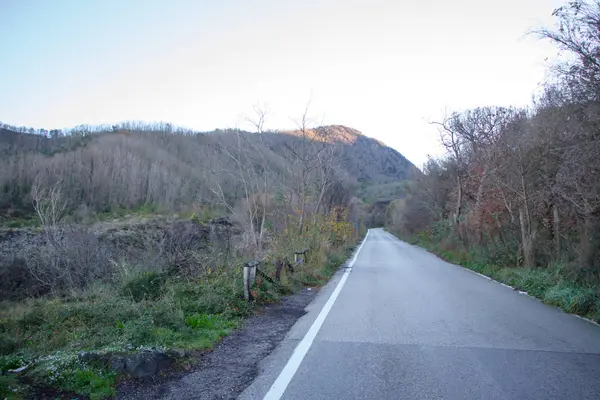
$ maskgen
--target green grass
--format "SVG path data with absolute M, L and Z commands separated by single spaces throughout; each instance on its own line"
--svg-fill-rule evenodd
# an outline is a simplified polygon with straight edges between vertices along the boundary
M 23 398 L 23 390 L 17 379 L 14 375 L 0 375 L 0 398 L 8 400 L 19 400 Z
M 432 241 L 426 235 L 422 234 L 407 239 L 410 243 L 418 245 L 436 254 L 445 260 L 465 267 L 513 287 L 539 299 L 546 303 L 560 308 L 567 312 L 580 315 L 591 319 L 600 322 L 600 287 L 591 283 L 586 284 L 574 279 L 569 275 L 565 273 L 561 266 L 551 266 L 547 268 L 523 268 L 494 265 L 488 261 L 479 253 L 463 251 L 440 246 L 438 242 Z
M 67 299 L 44 299 L 32 300 L 27 303 L 5 303 L 0 306 L 0 366 L 4 372 L 35 360 L 34 367 L 26 369 L 25 376 L 61 389 L 85 395 L 91 398 L 105 398 L 111 396 L 116 377 L 108 371 L 99 370 L 93 366 L 74 363 L 73 356 L 82 351 L 98 352 L 125 351 L 142 347 L 199 350 L 209 349 L 238 325 L 239 321 L 251 311 L 251 306 L 242 299 L 241 270 L 237 268 L 222 268 L 211 273 L 210 277 L 188 281 L 161 279 L 159 284 L 142 274 L 138 283 L 144 288 L 158 291 L 158 296 L 138 296 L 133 288 L 138 288 L 131 279 L 120 287 L 99 286 Z M 56 376 L 47 372 L 56 371 Z
M 20 218 L 0 219 L 0 226 L 12 229 L 21 228 L 35 228 L 41 226 L 38 216 L 32 215 L 33 216 Z
M 85 350 L 129 345 L 146 346 L 170 344 L 167 331 L 174 342 L 197 341 L 198 332 L 190 333 L 191 327 L 185 322 L 198 315 L 211 315 L 214 327 L 207 326 L 200 333 L 210 339 L 214 338 L 213 330 L 218 332 L 220 337 L 224 329 L 234 327 L 237 319 L 248 311 L 240 297 L 242 291 L 223 285 L 219 282 L 192 281 L 188 282 L 165 282 L 160 296 L 147 298 L 127 295 L 127 290 L 116 291 L 109 289 L 88 292 L 82 298 L 65 301 L 58 299 L 42 299 L 32 302 L 24 309 L 18 306 L 11 310 L 5 303 L 7 317 L 0 320 L 0 354 L 7 355 L 19 349 L 27 349 L 43 355 L 56 350 Z M 217 324 L 217 319 L 223 323 Z
M 91 400 L 102 399 L 116 395 L 115 388 L 116 372 L 91 368 L 77 368 L 71 371 L 65 370 L 62 375 L 62 380 L 58 386 L 67 391 L 72 391 L 79 394 L 88 395 Z
M 325 283 L 351 253 L 351 246 L 338 249 L 317 249 L 307 263 L 299 267 L 293 277 L 284 272 L 281 284 L 274 284 L 258 276 L 254 290 L 255 303 L 248 303 L 243 300 L 243 290 L 241 265 L 216 268 L 195 279 L 186 279 L 147 272 L 120 274 L 114 284 L 96 284 L 81 292 L 64 297 L 32 299 L 16 303 L 0 303 L 0 369 L 1 373 L 28 364 L 32 364 L 21 375 L 31 381 L 97 399 L 114 396 L 116 373 L 80 362 L 77 356 L 82 351 L 95 353 L 130 352 L 136 349 L 154 347 L 168 349 L 199 350 L 210 349 L 240 323 L 242 319 L 252 313 L 255 305 L 277 301 L 281 296 L 306 286 L 316 286 Z M 0 380 L 0 388 L 4 397 L 19 395 L 11 391 L 18 383 L 12 375 Z M 260 268 L 272 277 L 275 268 L 267 263 Z

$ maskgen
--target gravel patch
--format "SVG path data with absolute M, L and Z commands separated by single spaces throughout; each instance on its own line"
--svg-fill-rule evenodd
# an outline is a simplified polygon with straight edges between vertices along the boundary
M 279 303 L 268 306 L 246 320 L 241 328 L 233 332 L 217 345 L 214 350 L 203 355 L 196 365 L 183 365 L 185 372 L 177 372 L 165 377 L 155 378 L 151 381 L 145 380 L 130 380 L 119 383 L 117 399 L 121 400 L 182 399 L 235 399 L 253 380 L 259 371 L 257 366 L 261 360 L 270 354 L 284 337 L 295 322 L 306 313 L 304 309 L 314 298 L 318 290 L 309 290 L 305 290 L 283 298 Z

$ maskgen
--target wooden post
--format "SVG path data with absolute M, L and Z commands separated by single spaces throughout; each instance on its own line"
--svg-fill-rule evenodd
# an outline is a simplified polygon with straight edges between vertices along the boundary
M 294 264 L 297 265 L 304 263 L 305 259 L 305 255 L 309 250 L 309 248 L 304 248 L 306 249 L 295 251 L 294 254 Z
M 250 261 L 244 265 L 244 273 L 243 277 L 244 285 L 244 296 L 246 301 L 252 301 L 253 297 L 251 292 L 251 288 L 254 283 L 256 275 L 256 271 L 257 267 L 260 263 L 260 261 Z
M 244 293 L 244 297 L 246 301 L 251 301 L 250 284 L 249 285 L 250 278 L 249 280 L 250 275 L 250 271 L 251 267 L 247 264 L 245 264 L 243 270 Z

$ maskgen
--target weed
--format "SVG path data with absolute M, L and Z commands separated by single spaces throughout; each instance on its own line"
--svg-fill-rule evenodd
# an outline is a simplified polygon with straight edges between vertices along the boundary
M 10 370 L 17 369 L 24 366 L 28 364 L 28 360 L 25 356 L 20 354 L 8 356 L 0 356 L 0 373 L 4 374 L 5 373 Z
M 64 380 L 60 386 L 67 391 L 72 391 L 79 394 L 88 395 L 91 400 L 108 398 L 115 394 L 115 387 L 116 373 L 113 371 L 89 368 L 75 370 L 71 374 L 64 370 Z
M 19 228 L 29 228 L 38 227 L 41 225 L 38 217 L 36 216 L 32 216 L 25 218 L 15 218 L 4 221 L 0 224 L 12 229 Z
M 157 300 L 163 293 L 163 288 L 165 280 L 165 276 L 154 272 L 145 272 L 135 277 L 124 284 L 122 291 L 123 294 L 132 298 L 137 302 L 144 300 Z
M 185 325 L 192 328 L 197 329 L 214 329 L 219 323 L 218 317 L 214 315 L 204 314 L 192 314 L 194 315 L 187 316 L 185 320 Z
M 19 400 L 23 398 L 23 388 L 18 382 L 16 376 L 4 375 L 0 375 L 0 398 L 7 400 Z
M 585 315 L 594 310 L 598 301 L 598 298 L 593 291 L 589 289 L 587 290 L 575 287 L 564 283 L 560 283 L 548 289 L 543 298 L 545 302 L 562 308 L 566 311 Z

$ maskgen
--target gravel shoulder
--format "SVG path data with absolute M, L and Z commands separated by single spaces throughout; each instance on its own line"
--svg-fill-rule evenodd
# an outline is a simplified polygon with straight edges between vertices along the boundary
M 184 365 L 184 371 L 176 372 L 164 377 L 158 377 L 151 381 L 124 381 L 119 384 L 116 398 L 121 400 L 148 399 L 235 399 L 254 379 L 259 371 L 259 363 L 277 347 L 297 320 L 306 313 L 305 309 L 315 297 L 319 289 L 305 290 L 283 298 L 280 302 L 265 307 L 245 321 L 243 326 L 229 335 L 211 351 L 201 356 L 200 361 L 194 365 Z

